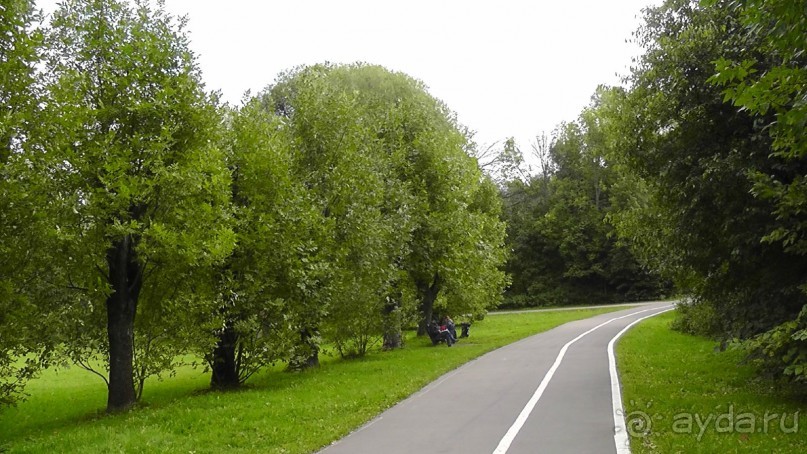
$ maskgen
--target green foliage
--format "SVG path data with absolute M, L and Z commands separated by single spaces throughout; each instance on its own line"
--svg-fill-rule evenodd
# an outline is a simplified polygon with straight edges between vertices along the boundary
M 344 67 L 323 65 L 297 69 L 283 76 L 264 96 L 264 103 L 275 113 L 285 116 L 294 149 L 294 176 L 311 192 L 311 201 L 324 221 L 325 229 L 319 246 L 323 251 L 323 259 L 330 269 L 320 298 L 310 302 L 311 308 L 303 313 L 296 326 L 301 331 L 322 329 L 325 336 L 335 342 L 338 350 L 346 355 L 362 355 L 374 338 L 382 334 L 382 305 L 396 277 L 396 260 L 403 255 L 409 232 L 407 202 L 409 197 L 402 182 L 395 178 L 394 165 L 398 151 L 378 137 L 378 131 L 393 130 L 399 125 L 389 123 L 395 114 L 384 87 L 395 78 L 379 67 L 348 66 Z
M 803 259 L 787 253 L 778 245 L 762 242 L 777 220 L 770 203 L 754 195 L 753 173 L 780 174 L 785 168 L 781 159 L 771 155 L 771 143 L 764 131 L 764 123 L 724 102 L 721 90 L 709 83 L 711 63 L 721 57 L 739 61 L 752 59 L 767 61 L 756 36 L 745 33 L 735 10 L 722 3 L 712 8 L 701 8 L 692 2 L 671 1 L 646 13 L 646 23 L 636 35 L 647 50 L 630 78 L 634 85 L 628 93 L 617 92 L 605 105 L 604 126 L 614 144 L 610 158 L 623 179 L 622 187 L 637 191 L 613 216 L 621 237 L 635 239 L 641 255 L 678 282 L 678 286 L 714 308 L 717 323 L 725 337 L 751 337 L 797 314 L 806 299 L 796 290 L 802 281 Z
M 0 47 L 2 54 L 0 61 L 0 407 L 15 403 L 24 396 L 24 384 L 52 359 L 52 353 L 59 340 L 52 330 L 43 330 L 42 326 L 51 326 L 59 320 L 58 310 L 53 301 L 54 289 L 42 284 L 42 280 L 47 278 L 53 251 L 46 249 L 53 232 L 47 224 L 53 204 L 46 192 L 42 190 L 43 176 L 30 172 L 29 159 L 38 152 L 40 143 L 38 126 L 44 117 L 38 108 L 37 79 L 35 65 L 38 60 L 41 31 L 33 27 L 38 18 L 33 9 L 33 2 L 21 0 L 4 2 L 0 12 Z
M 503 289 L 509 284 L 509 278 L 503 270 L 507 256 L 505 243 L 506 225 L 501 220 L 502 205 L 495 185 L 489 178 L 480 178 L 473 192 L 466 212 L 452 215 L 455 225 L 446 227 L 466 233 L 464 237 L 460 237 L 460 243 L 455 245 L 450 255 L 450 264 L 441 275 L 445 277 L 445 305 L 440 308 L 447 314 L 470 314 L 476 317 L 484 315 L 489 309 L 497 306 L 502 300 Z
M 617 241 L 613 228 L 607 221 L 613 210 L 614 199 L 620 198 L 614 172 L 605 160 L 608 145 L 601 124 L 602 115 L 599 98 L 610 95 L 606 90 L 598 93 L 595 104 L 582 113 L 578 122 L 562 125 L 550 145 L 544 151 L 548 172 L 534 176 L 526 182 L 512 181 L 503 189 L 511 247 L 514 253 L 507 267 L 514 277 L 506 303 L 508 307 L 551 305 L 584 304 L 593 301 L 608 302 L 656 298 L 665 291 L 662 281 L 641 266 L 628 249 L 624 241 Z
M 236 362 L 225 367 L 232 367 L 239 383 L 228 383 L 233 386 L 245 381 L 263 367 L 277 361 L 290 359 L 293 342 L 299 335 L 292 326 L 318 298 L 322 280 L 328 276 L 328 265 L 322 258 L 321 240 L 324 234 L 325 225 L 301 182 L 295 179 L 292 170 L 294 163 L 289 134 L 281 119 L 264 109 L 258 98 L 248 100 L 239 110 L 229 112 L 228 132 L 225 138 L 226 159 L 233 176 L 232 191 L 236 223 L 237 245 L 231 256 L 217 268 L 216 280 L 220 314 L 225 323 L 216 329 L 220 348 L 229 349 Z M 216 352 L 202 351 L 214 373 L 219 373 L 216 363 L 224 360 L 218 348 Z
M 765 56 L 753 55 L 742 59 L 732 56 L 722 56 L 715 61 L 716 73 L 708 81 L 724 88 L 724 99 L 750 113 L 761 124 L 771 140 L 772 156 L 781 158 L 783 165 L 777 172 L 752 171 L 755 195 L 762 200 L 770 201 L 775 208 L 776 224 L 764 239 L 771 242 L 780 242 L 786 250 L 802 255 L 807 254 L 807 241 L 804 234 L 806 224 L 802 208 L 807 200 L 807 183 L 803 177 L 802 163 L 807 155 L 807 139 L 803 133 L 807 123 L 807 62 L 804 37 L 807 33 L 807 6 L 798 2 L 782 0 L 767 1 L 753 0 L 738 0 L 729 3 L 744 27 L 742 33 L 752 36 L 758 43 L 759 51 Z
M 500 269 L 504 262 L 504 226 L 498 218 L 502 207 L 493 195 L 494 186 L 480 171 L 475 160 L 466 153 L 473 147 L 465 130 L 458 125 L 454 117 L 443 104 L 426 95 L 417 100 L 420 108 L 405 112 L 403 142 L 406 157 L 400 172 L 409 183 L 416 198 L 414 208 L 414 226 L 409 253 L 402 264 L 418 294 L 421 329 L 431 317 L 437 296 L 445 291 L 444 311 L 454 314 L 483 312 L 501 302 L 501 291 L 508 281 Z
M 676 312 L 676 317 L 671 325 L 673 329 L 693 335 L 706 336 L 714 338 L 720 336 L 723 332 L 723 327 L 720 323 L 720 319 L 713 305 L 701 300 L 687 300 L 682 304 L 678 304 Z
M 697 2 L 676 0 L 646 11 L 645 24 L 635 35 L 647 51 L 632 71 L 630 91 L 615 90 L 604 106 L 603 126 L 614 145 L 609 156 L 620 178 L 620 185 L 627 196 L 612 217 L 621 238 L 631 239 L 639 256 L 675 280 L 680 289 L 693 295 L 695 303 L 682 309 L 676 326 L 682 330 L 713 336 L 724 340 L 749 339 L 749 350 L 767 358 L 765 368 L 794 372 L 801 356 L 765 355 L 769 351 L 789 351 L 787 340 L 807 300 L 803 270 L 807 264 L 801 243 L 805 197 L 802 160 L 804 75 L 804 10 L 797 2 L 719 1 Z M 791 339 L 793 349 L 800 349 L 798 342 Z
M 326 286 L 328 298 L 320 300 L 319 311 L 310 311 L 304 321 L 321 330 L 344 356 L 364 355 L 367 348 L 390 329 L 386 324 L 407 319 L 413 308 L 407 296 L 417 292 L 422 320 L 430 316 L 437 293 L 446 291 L 445 309 L 454 313 L 479 312 L 497 303 L 505 277 L 501 271 L 503 227 L 497 218 L 499 207 L 491 186 L 465 151 L 471 145 L 447 108 L 427 93 L 423 84 L 404 75 L 369 65 L 322 65 L 300 68 L 283 75 L 262 99 L 265 107 L 286 118 L 294 149 L 295 175 L 313 195 L 313 201 L 327 222 L 327 237 L 322 245 L 332 273 Z M 432 297 L 424 304 L 423 288 L 433 287 Z
M 36 18 L 30 2 L 16 1 L 3 6 L 3 59 L 0 68 L 1 125 L 0 186 L 0 403 L 12 402 L 26 379 L 55 358 L 66 368 L 71 362 L 98 375 L 108 385 L 108 411 L 126 410 L 139 398 L 149 377 L 172 375 L 188 352 L 200 354 L 215 372 L 228 360 L 238 385 L 272 363 L 313 364 L 324 337 L 344 356 L 362 356 L 382 337 L 399 340 L 405 324 L 430 318 L 439 293 L 440 310 L 460 314 L 480 314 L 497 304 L 507 280 L 502 270 L 504 230 L 496 188 L 467 153 L 476 146 L 448 108 L 428 94 L 422 82 L 369 64 L 300 67 L 280 76 L 275 85 L 237 109 L 219 106 L 216 97 L 205 93 L 182 21 L 167 14 L 161 1 L 69 0 L 61 3 L 43 33 L 31 27 Z
M 212 340 L 199 316 L 215 313 L 204 285 L 207 268 L 223 259 L 232 249 L 233 233 L 229 225 L 230 177 L 218 147 L 220 117 L 214 100 L 204 93 L 196 66 L 181 27 L 159 7 L 153 10 L 145 1 L 132 8 L 127 3 L 103 0 L 65 1 L 54 15 L 47 39 L 47 108 L 54 113 L 48 132 L 48 151 L 37 164 L 50 175 L 51 194 L 61 205 L 55 224 L 60 262 L 68 264 L 57 285 L 76 289 L 65 323 L 67 357 L 86 366 L 97 356 L 115 366 L 119 355 L 137 354 L 137 374 L 150 374 L 170 364 L 190 341 L 209 345 Z M 131 311 L 121 327 L 114 328 L 111 321 L 118 311 Z M 119 352 L 111 341 L 121 334 L 124 343 Z M 124 366 L 122 377 L 136 373 L 128 366 Z
M 0 41 L 0 47 L 3 53 L 0 62 L 0 109 L 0 165 L 6 165 L 15 151 L 20 152 L 19 148 L 30 133 L 34 100 L 34 85 L 35 81 L 34 64 L 38 58 L 38 44 L 42 34 L 37 30 L 33 30 L 33 25 L 38 18 L 34 10 L 34 2 L 27 0 L 11 0 L 5 2 L 0 13 Z
M 769 330 L 750 339 L 743 344 L 742 348 L 749 353 L 751 359 L 755 361 L 764 372 L 772 376 L 795 382 L 807 382 L 807 307 L 806 305 L 794 320 L 789 320 Z

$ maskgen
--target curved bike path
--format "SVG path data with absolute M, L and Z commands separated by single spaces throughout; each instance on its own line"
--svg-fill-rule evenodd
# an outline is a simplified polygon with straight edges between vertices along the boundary
M 629 453 L 623 426 L 619 428 L 621 419 L 618 383 L 612 394 L 612 373 L 609 367 L 608 344 L 632 324 L 642 319 L 672 309 L 672 302 L 655 302 L 566 324 L 490 352 L 441 377 L 421 390 L 383 413 L 356 431 L 322 450 L 320 454 L 351 454 L 374 453 L 397 454 L 422 453 L 492 454 L 581 453 Z

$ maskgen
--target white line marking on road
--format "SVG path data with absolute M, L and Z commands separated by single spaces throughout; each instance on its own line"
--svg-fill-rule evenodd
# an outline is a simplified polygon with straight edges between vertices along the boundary
M 509 429 L 500 441 L 493 454 L 505 454 L 518 433 L 524 424 L 548 385 L 562 361 L 568 348 L 573 344 L 590 333 L 614 321 L 633 316 L 642 313 L 660 309 L 658 308 L 652 308 L 635 312 L 622 316 L 610 319 L 579 335 L 564 345 L 561 349 L 555 361 L 528 402 Z
M 617 369 L 614 348 L 616 341 L 626 332 L 636 324 L 646 319 L 675 309 L 674 307 L 653 314 L 642 317 L 630 323 L 612 338 L 607 347 L 611 385 L 613 410 L 615 430 L 614 436 L 615 446 L 618 454 L 629 454 L 631 453 L 626 423 L 622 401 L 621 389 Z

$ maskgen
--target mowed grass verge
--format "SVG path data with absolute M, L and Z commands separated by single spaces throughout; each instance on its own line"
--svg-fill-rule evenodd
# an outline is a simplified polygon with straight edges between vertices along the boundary
M 103 415 L 107 390 L 101 380 L 78 368 L 47 372 L 28 386 L 31 398 L 17 407 L 0 411 L 0 452 L 71 452 L 94 453 L 123 452 L 159 452 L 206 453 L 230 452 L 309 453 L 340 438 L 443 374 L 485 353 L 533 334 L 545 331 L 564 323 L 624 308 L 624 306 L 585 310 L 497 315 L 475 323 L 471 329 L 471 336 L 450 348 L 443 346 L 432 347 L 428 338 L 416 338 L 409 334 L 405 348 L 389 352 L 373 351 L 363 359 L 345 360 L 324 356 L 321 368 L 303 373 L 286 373 L 281 365 L 269 369 L 252 378 L 244 390 L 226 393 L 207 392 L 209 376 L 191 368 L 181 368 L 175 377 L 147 382 L 141 406 L 129 413 L 111 416 Z
M 716 352 L 714 341 L 673 331 L 668 327 L 676 315 L 669 313 L 640 322 L 619 341 L 616 350 L 632 452 L 639 453 L 807 453 L 807 424 L 804 397 L 788 393 L 768 381 L 758 378 L 753 367 L 742 362 L 744 355 L 738 351 Z

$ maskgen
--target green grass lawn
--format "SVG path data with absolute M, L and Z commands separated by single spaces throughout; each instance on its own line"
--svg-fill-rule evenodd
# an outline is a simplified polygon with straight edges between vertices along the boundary
M 324 356 L 321 369 L 302 373 L 286 373 L 278 366 L 253 377 L 245 390 L 229 393 L 207 392 L 209 376 L 191 368 L 180 369 L 176 377 L 147 383 L 141 406 L 127 414 L 104 416 L 106 390 L 101 380 L 78 368 L 47 372 L 28 386 L 31 398 L 17 407 L 0 411 L 0 452 L 179 452 L 183 453 L 224 452 L 303 453 L 311 452 L 343 436 L 441 375 L 486 352 L 564 323 L 619 309 L 613 307 L 593 310 L 512 314 L 489 317 L 472 325 L 470 338 L 461 340 L 453 347 L 432 347 L 428 339 L 409 337 L 405 348 L 389 352 L 374 351 L 362 359 L 344 361 Z
M 715 352 L 715 341 L 682 334 L 668 328 L 675 314 L 669 313 L 642 322 L 626 334 L 617 345 L 618 366 L 623 387 L 623 397 L 633 453 L 807 453 L 807 421 L 804 414 L 805 402 L 803 396 L 792 395 L 764 380 L 757 378 L 752 365 L 742 364 L 743 354 L 737 351 Z

